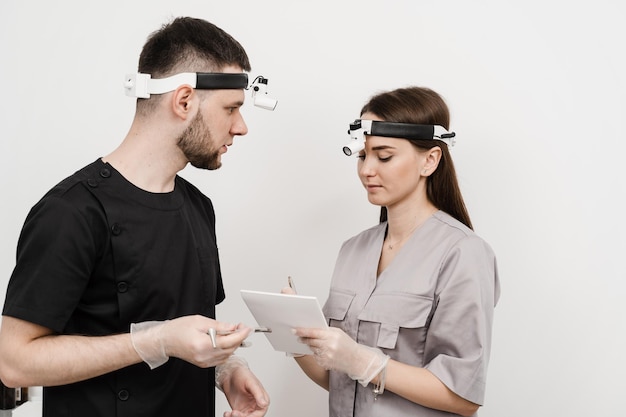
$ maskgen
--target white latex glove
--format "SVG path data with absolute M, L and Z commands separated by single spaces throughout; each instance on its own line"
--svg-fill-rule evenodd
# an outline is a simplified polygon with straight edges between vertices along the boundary
M 221 322 L 199 315 L 194 315 L 163 321 L 151 321 L 131 324 L 130 333 L 133 346 L 141 358 L 145 362 L 153 369 L 164 364 L 172 356 L 177 357 L 195 365 L 204 368 L 218 365 L 224 363 L 241 344 L 253 329 L 242 325 L 237 326 Z M 233 333 L 218 338 L 218 346 L 214 349 L 211 339 L 207 333 L 209 328 Z
M 150 369 L 154 369 L 162 365 L 168 361 L 169 357 L 166 352 L 161 333 L 164 326 L 168 321 L 150 321 L 138 323 L 131 323 L 130 332 L 133 346 L 143 361 L 149 365 Z
M 390 358 L 379 349 L 363 345 L 357 343 L 341 329 L 331 327 L 327 329 L 296 329 L 295 333 L 299 336 L 301 341 L 309 346 L 314 353 L 314 357 L 318 365 L 328 370 L 336 370 L 347 374 L 352 379 L 357 380 L 362 386 L 367 386 L 373 378 L 382 371 Z
M 297 294 L 296 291 L 289 287 L 285 287 L 281 289 L 281 294 L 291 295 L 295 295 Z
M 225 381 L 230 378 L 235 369 L 241 367 L 249 369 L 248 362 L 243 358 L 235 355 L 231 355 L 227 361 L 222 364 L 217 366 L 215 372 L 215 379 L 216 387 L 221 390 Z
M 233 355 L 223 364 L 216 367 L 216 387 L 224 392 L 232 411 L 224 412 L 223 417 L 261 417 L 266 415 L 270 403 L 268 394 L 260 382 L 248 367 L 247 363 L 243 358 Z

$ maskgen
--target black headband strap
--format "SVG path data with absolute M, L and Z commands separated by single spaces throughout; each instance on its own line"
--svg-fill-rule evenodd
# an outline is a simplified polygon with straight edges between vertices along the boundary
M 375 136 L 392 137 L 419 140 L 432 140 L 434 137 L 434 125 L 425 125 L 402 123 L 372 121 L 371 135 Z
M 246 89 L 248 86 L 248 75 L 245 73 L 196 73 L 196 89 Z

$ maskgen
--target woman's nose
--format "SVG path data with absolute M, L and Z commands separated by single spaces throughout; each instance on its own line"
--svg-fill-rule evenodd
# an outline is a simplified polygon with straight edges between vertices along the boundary
M 364 159 L 360 160 L 358 171 L 361 176 L 371 176 L 375 175 L 375 168 L 374 164 L 372 160 L 365 157 Z

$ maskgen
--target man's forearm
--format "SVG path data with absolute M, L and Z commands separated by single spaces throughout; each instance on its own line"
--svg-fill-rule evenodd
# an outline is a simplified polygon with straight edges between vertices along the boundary
M 142 361 L 131 344 L 130 334 L 123 334 L 97 337 L 44 334 L 45 328 L 10 317 L 3 317 L 2 328 L 0 332 L 0 360 L 1 378 L 7 386 L 50 386 L 67 384 L 99 376 Z

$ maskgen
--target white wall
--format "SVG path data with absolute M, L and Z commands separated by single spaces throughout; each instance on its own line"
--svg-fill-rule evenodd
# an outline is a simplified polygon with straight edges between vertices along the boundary
M 355 175 L 355 162 L 340 153 L 348 125 L 372 93 L 413 84 L 431 87 L 448 99 L 458 140 L 453 152 L 461 183 L 477 232 L 490 242 L 499 257 L 503 294 L 496 311 L 493 352 L 483 417 L 617 415 L 622 409 L 626 344 L 623 325 L 626 314 L 623 264 L 626 230 L 623 222 L 626 95 L 625 12 L 619 1 L 368 1 L 167 1 L 159 0 L 88 2 L 79 1 L 3 0 L 0 4 L 0 142 L 2 205 L 0 220 L 0 288 L 4 289 L 12 270 L 18 233 L 29 208 L 56 182 L 110 150 L 121 141 L 133 116 L 133 100 L 123 95 L 122 77 L 136 69 L 137 57 L 147 35 L 172 15 L 192 15 L 213 21 L 237 38 L 249 52 L 254 74 L 268 76 L 270 93 L 280 99 L 275 113 L 244 106 L 250 134 L 235 141 L 218 172 L 186 170 L 182 173 L 214 200 L 218 218 L 218 237 L 228 298 L 218 311 L 219 319 L 254 323 L 238 294 L 239 289 L 278 291 L 292 274 L 300 292 L 325 299 L 337 251 L 345 239 L 376 222 L 377 209 L 369 205 Z M 265 384 L 274 401 L 268 416 L 326 416 L 326 393 L 309 382 L 284 355 L 273 351 L 262 335 L 252 336 L 253 346 L 242 353 Z M 228 406 L 220 399 L 218 415 Z

